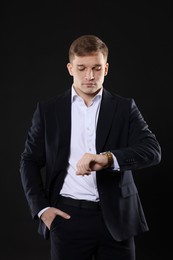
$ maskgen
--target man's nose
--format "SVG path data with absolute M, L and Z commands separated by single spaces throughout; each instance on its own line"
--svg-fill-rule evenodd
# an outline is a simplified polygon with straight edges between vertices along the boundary
M 94 75 L 93 70 L 87 70 L 86 73 L 85 78 L 88 80 L 93 80 L 94 79 Z

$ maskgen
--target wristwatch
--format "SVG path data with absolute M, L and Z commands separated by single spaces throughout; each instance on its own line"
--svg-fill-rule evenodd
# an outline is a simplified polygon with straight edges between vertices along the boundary
M 108 168 L 108 167 L 112 166 L 113 162 L 113 157 L 111 152 L 109 151 L 105 151 L 107 152 L 103 152 L 99 154 L 106 155 L 108 159 L 108 164 L 104 166 L 104 168 Z

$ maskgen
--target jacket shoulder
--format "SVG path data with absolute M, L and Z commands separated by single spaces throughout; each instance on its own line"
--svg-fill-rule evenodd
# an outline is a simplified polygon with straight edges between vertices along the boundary
M 45 110 L 49 109 L 48 110 L 60 104 L 61 106 L 64 102 L 64 101 L 68 99 L 68 101 L 71 96 L 70 94 L 71 92 L 72 91 L 68 90 L 56 96 L 54 96 L 50 98 L 45 100 L 41 100 L 37 102 L 37 104 L 41 109 Z
M 135 102 L 133 97 L 126 97 L 118 94 L 114 92 L 109 90 L 109 91 L 105 89 L 104 90 L 104 95 L 111 98 L 117 102 L 123 103 L 127 103 L 127 104 Z

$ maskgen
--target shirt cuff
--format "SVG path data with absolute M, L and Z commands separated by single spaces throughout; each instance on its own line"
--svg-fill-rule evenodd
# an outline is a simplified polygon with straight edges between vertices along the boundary
M 38 217 L 40 218 L 44 211 L 45 211 L 49 208 L 51 207 L 47 207 L 43 209 L 38 213 Z
M 113 163 L 112 167 L 114 167 L 112 169 L 116 171 L 120 171 L 120 167 L 116 158 L 112 152 L 113 159 Z

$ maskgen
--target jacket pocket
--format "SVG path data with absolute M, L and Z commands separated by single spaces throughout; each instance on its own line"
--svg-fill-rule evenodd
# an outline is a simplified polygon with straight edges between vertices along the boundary
M 122 197 L 126 198 L 127 197 L 131 196 L 138 193 L 136 186 L 134 183 L 131 183 L 121 186 L 121 193 Z

